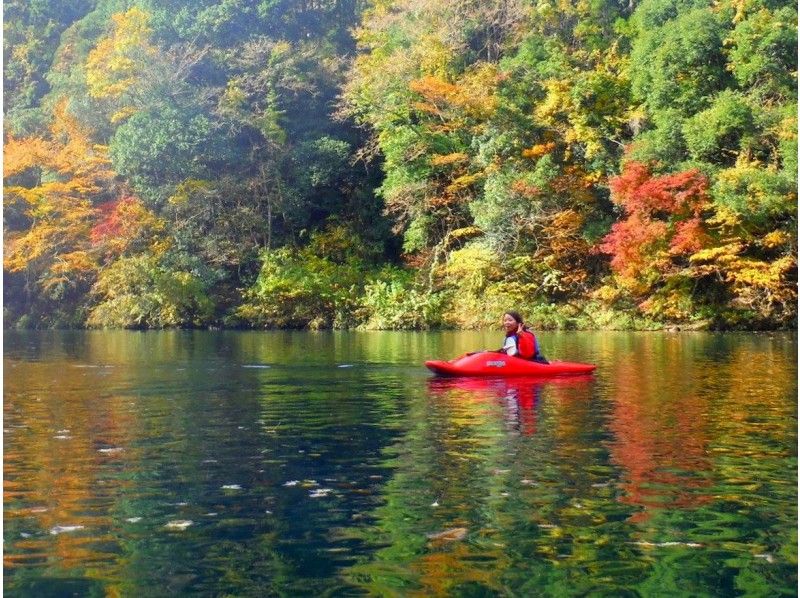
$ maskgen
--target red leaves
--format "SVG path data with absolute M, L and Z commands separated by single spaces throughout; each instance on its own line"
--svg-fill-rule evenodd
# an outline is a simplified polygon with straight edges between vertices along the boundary
M 106 202 L 95 207 L 95 223 L 90 232 L 90 239 L 93 247 L 98 248 L 104 253 L 110 255 L 121 255 L 130 249 L 135 244 L 148 246 L 152 249 L 154 243 L 157 243 L 164 226 L 164 222 L 147 209 L 136 197 L 125 195 L 119 199 Z
M 624 207 L 629 214 L 637 212 L 651 215 L 661 212 L 668 214 L 690 213 L 695 216 L 699 215 L 707 200 L 706 194 L 708 185 L 707 178 L 695 169 L 678 173 L 653 177 L 646 165 L 636 162 L 628 162 L 619 176 L 612 178 L 609 182 L 614 202 Z
M 663 263 L 664 258 L 690 254 L 700 250 L 709 240 L 700 216 L 707 203 L 708 180 L 698 170 L 692 170 L 653 177 L 648 166 L 637 162 L 628 162 L 620 175 L 610 180 L 613 201 L 624 208 L 627 217 L 614 225 L 599 247 L 602 252 L 612 255 L 611 266 L 618 275 L 636 279 L 648 266 L 653 267 Z
M 687 220 L 675 223 L 675 231 L 673 236 L 670 241 L 670 253 L 674 255 L 683 254 L 691 254 L 696 252 L 703 248 L 707 243 L 709 239 L 704 227 L 702 221 L 698 216 Z
M 97 216 L 97 222 L 92 228 L 90 234 L 92 245 L 96 246 L 108 238 L 118 236 L 121 232 L 121 223 L 118 209 L 121 203 L 125 201 L 134 201 L 130 198 L 124 198 L 117 200 L 109 201 L 96 206 Z
M 613 225 L 611 231 L 604 239 L 599 248 L 604 252 L 612 255 L 611 266 L 616 273 L 626 277 L 634 278 L 641 270 L 648 254 L 652 253 L 659 241 L 664 238 L 667 232 L 667 227 L 666 223 L 643 218 L 641 214 L 635 213 L 628 218 Z

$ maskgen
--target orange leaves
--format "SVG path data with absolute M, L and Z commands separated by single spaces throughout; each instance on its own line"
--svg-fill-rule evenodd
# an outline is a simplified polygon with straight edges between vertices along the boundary
M 52 149 L 49 143 L 43 139 L 36 137 L 19 139 L 9 134 L 3 149 L 4 156 L 3 163 L 3 177 L 6 178 L 20 174 L 39 165 L 52 153 Z
M 574 204 L 592 205 L 596 200 L 594 187 L 600 179 L 597 174 L 589 174 L 579 165 L 569 164 L 564 166 L 560 175 L 556 177 L 549 183 L 554 192 L 570 198 Z
M 431 157 L 431 166 L 444 166 L 463 163 L 469 161 L 469 156 L 465 153 L 459 152 L 456 152 L 444 155 L 435 155 Z
M 91 219 L 94 211 L 89 200 L 78 198 L 68 198 L 57 196 L 42 198 L 42 204 L 35 213 L 34 223 L 28 230 L 11 234 L 4 254 L 4 266 L 6 270 L 13 272 L 31 268 L 43 271 L 42 284 L 46 287 L 50 278 L 60 278 L 64 275 L 66 264 L 79 264 L 81 272 L 87 270 L 86 260 L 69 255 L 86 248 Z
M 555 149 L 556 145 L 553 141 L 535 145 L 522 151 L 522 156 L 531 159 L 537 159 L 547 154 L 552 153 Z
M 517 180 L 512 183 L 510 187 L 512 191 L 522 197 L 532 199 L 540 197 L 543 193 L 541 188 L 535 185 L 530 184 L 523 180 Z
M 113 177 L 105 147 L 92 143 L 89 131 L 67 112 L 65 101 L 56 105 L 49 138 L 12 139 L 7 148 L 8 161 L 3 168 L 5 177 L 30 174 L 35 176 L 22 176 L 12 186 L 6 178 L 4 206 L 11 212 L 16 228 L 7 226 L 4 259 L 4 267 L 8 272 L 28 271 L 35 276 L 42 290 L 47 291 L 61 284 L 75 284 L 85 279 L 98 268 L 96 257 L 91 253 L 90 232 L 95 216 L 93 198 L 106 187 Z
M 588 269 L 586 265 L 586 260 L 591 254 L 589 244 L 584 238 L 582 232 L 585 221 L 585 217 L 574 209 L 567 209 L 554 213 L 543 228 L 541 244 L 537 256 L 548 263 L 552 267 L 561 272 L 560 281 L 561 288 L 575 290 L 585 283 L 588 278 Z
M 482 68 L 463 75 L 457 84 L 450 83 L 439 77 L 428 75 L 410 82 L 409 89 L 419 95 L 423 100 L 412 104 L 415 109 L 444 120 L 454 120 L 454 126 L 458 126 L 459 120 L 464 118 L 478 120 L 485 120 L 496 110 L 497 100 L 493 93 L 499 79 L 495 70 L 487 65 Z
M 676 223 L 674 235 L 670 241 L 669 250 L 671 255 L 690 254 L 699 251 L 702 247 L 708 243 L 709 239 L 702 222 L 698 216 L 693 218 Z
M 107 146 L 96 144 L 92 141 L 92 133 L 87 126 L 81 124 L 67 111 L 67 100 L 62 100 L 54 107 L 54 118 L 51 128 L 51 152 L 41 164 L 47 169 L 58 172 L 75 193 L 84 194 L 96 193 L 115 176 L 110 167 L 110 160 Z
M 666 235 L 668 228 L 665 222 L 651 220 L 636 212 L 626 219 L 616 223 L 612 227 L 611 231 L 604 239 L 600 246 L 601 251 L 612 255 L 611 266 L 616 273 L 624 277 L 636 278 L 646 264 L 648 254 L 652 254 Z
M 459 90 L 458 86 L 448 83 L 438 77 L 432 76 L 426 76 L 410 82 L 409 87 L 412 91 L 418 94 L 424 98 L 425 102 L 418 102 L 414 104 L 414 107 L 420 110 L 434 114 L 439 113 L 443 107 L 454 102 L 459 96 Z

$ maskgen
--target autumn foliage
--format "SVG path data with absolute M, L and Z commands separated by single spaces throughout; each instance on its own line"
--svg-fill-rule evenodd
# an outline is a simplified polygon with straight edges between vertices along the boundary
M 623 209 L 624 217 L 616 223 L 600 245 L 602 251 L 611 255 L 611 266 L 616 273 L 625 278 L 638 279 L 644 271 L 657 269 L 663 271 L 672 267 L 679 259 L 699 250 L 710 240 L 700 215 L 709 207 L 707 178 L 696 170 L 654 176 L 648 166 L 637 162 L 630 162 L 625 165 L 623 172 L 609 181 L 613 201 Z
M 793 327 L 797 316 L 797 8 L 786 0 L 706 3 L 642 2 L 541 2 L 414 0 L 367 2 L 225 2 L 67 3 L 14 1 L 6 16 L 4 135 L 4 256 L 6 320 L 9 326 L 259 326 L 475 327 L 496 324 L 497 311 L 513 304 L 537 327 L 658 327 L 667 322 L 722 328 Z M 339 249 L 314 242 L 340 227 L 370 251 L 347 267 L 351 284 L 323 308 L 318 300 L 341 266 Z M 276 316 L 274 284 L 287 282 L 286 314 Z
M 73 118 L 63 103 L 57 107 L 48 138 L 11 139 L 6 148 L 4 203 L 8 217 L 22 224 L 18 229 L 6 228 L 3 266 L 10 272 L 26 272 L 44 292 L 53 292 L 59 287 L 76 287 L 90 279 L 98 265 L 91 251 L 90 232 L 95 219 L 94 198 L 105 192 L 113 176 L 104 147 L 92 143 L 88 130 Z

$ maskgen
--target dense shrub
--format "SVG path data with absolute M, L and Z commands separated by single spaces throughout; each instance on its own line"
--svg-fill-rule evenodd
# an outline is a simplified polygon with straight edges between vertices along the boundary
M 395 268 L 387 267 L 380 271 L 376 277 L 365 286 L 362 304 L 363 327 L 369 329 L 398 330 L 420 330 L 440 327 L 443 323 L 443 313 L 446 303 L 446 295 L 442 293 L 430 293 L 416 282 L 413 273 Z
M 155 328 L 200 326 L 210 322 L 213 314 L 213 302 L 209 299 L 206 286 L 199 276 L 188 271 L 177 270 L 166 264 L 159 256 L 150 255 L 121 258 L 102 271 L 93 289 L 93 293 L 100 301 L 91 311 L 87 322 L 89 326 L 100 328 Z

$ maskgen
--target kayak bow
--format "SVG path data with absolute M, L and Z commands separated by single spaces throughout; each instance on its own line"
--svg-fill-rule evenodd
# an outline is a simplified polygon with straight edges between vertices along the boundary
M 519 376 L 560 376 L 586 374 L 595 370 L 596 366 L 592 364 L 556 361 L 545 364 L 532 361 L 495 352 L 479 352 L 466 354 L 449 361 L 430 360 L 425 362 L 426 367 L 438 375 L 453 376 L 492 376 L 496 377 Z

